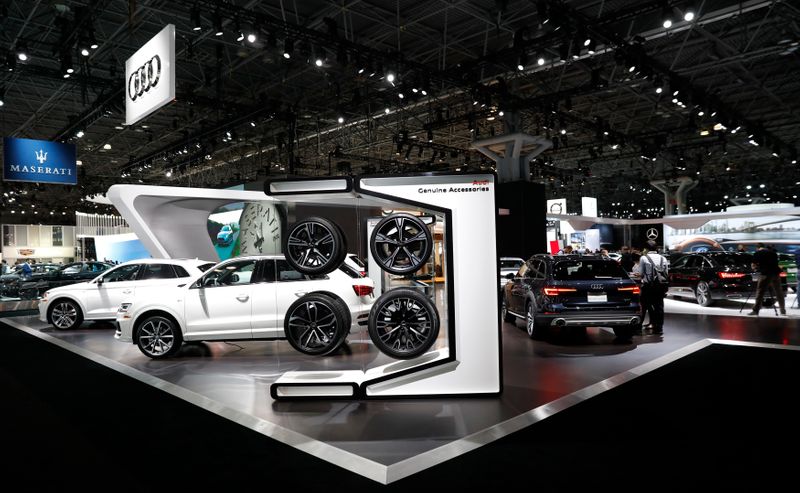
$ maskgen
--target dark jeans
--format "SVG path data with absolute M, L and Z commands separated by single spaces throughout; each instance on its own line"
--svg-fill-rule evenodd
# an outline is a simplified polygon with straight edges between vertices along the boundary
M 652 286 L 644 284 L 641 287 L 641 301 L 643 310 L 643 314 L 649 314 L 649 324 L 656 330 L 662 330 L 664 318 L 664 297 L 666 288 L 659 286 Z
M 779 274 L 771 275 L 764 275 L 762 274 L 757 282 L 757 286 L 755 304 L 753 310 L 757 312 L 761 307 L 767 290 L 771 291 L 773 297 L 777 298 L 779 305 L 781 311 L 785 311 L 785 302 L 784 295 L 780 280 Z

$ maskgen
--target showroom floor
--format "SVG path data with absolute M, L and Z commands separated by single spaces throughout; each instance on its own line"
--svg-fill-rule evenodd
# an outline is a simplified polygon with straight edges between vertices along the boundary
M 349 401 L 275 402 L 269 396 L 269 384 L 284 372 L 312 364 L 284 342 L 206 343 L 188 345 L 178 358 L 165 361 L 152 361 L 143 356 L 135 346 L 115 341 L 110 323 L 87 323 L 78 331 L 58 332 L 30 316 L 5 318 L 5 323 L 99 363 L 271 437 L 381 483 L 391 483 L 486 444 L 598 394 L 709 345 L 713 339 L 800 346 L 800 335 L 797 330 L 800 310 L 789 308 L 789 317 L 777 318 L 766 310 L 756 319 L 739 312 L 739 304 L 704 308 L 691 302 L 668 299 L 666 303 L 668 315 L 663 336 L 646 335 L 635 337 L 632 345 L 612 345 L 613 333 L 607 329 L 589 328 L 584 339 L 551 341 L 530 341 L 521 324 L 503 324 L 503 361 L 504 391 L 499 398 L 455 398 Z M 327 360 L 326 368 L 374 364 L 375 354 L 367 339 L 353 338 L 346 353 Z M 795 301 L 791 294 L 786 307 Z

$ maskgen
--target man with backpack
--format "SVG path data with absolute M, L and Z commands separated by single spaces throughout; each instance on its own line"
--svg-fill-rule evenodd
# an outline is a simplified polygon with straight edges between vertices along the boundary
M 641 281 L 641 299 L 643 314 L 648 314 L 649 324 L 646 328 L 651 330 L 653 334 L 663 334 L 664 311 L 664 302 L 669 284 L 668 277 L 668 261 L 657 252 L 655 245 L 649 244 L 649 249 L 640 254 L 635 252 L 631 255 L 634 261 L 633 275 Z

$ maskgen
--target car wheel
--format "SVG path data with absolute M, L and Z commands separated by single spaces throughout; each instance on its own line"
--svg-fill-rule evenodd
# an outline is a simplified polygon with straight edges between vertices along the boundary
M 81 310 L 77 303 L 71 300 L 65 299 L 54 301 L 48 311 L 48 320 L 51 325 L 60 330 L 71 330 L 79 327 L 83 321 L 83 315 Z
M 286 261 L 297 271 L 305 274 L 316 275 L 326 274 L 333 271 L 341 265 L 347 252 L 346 242 L 343 234 L 338 225 L 324 218 L 318 217 L 310 217 L 296 223 L 291 228 L 284 241 L 283 248 Z
M 516 320 L 516 316 L 508 312 L 505 299 L 503 299 L 502 304 L 502 317 L 505 322 L 514 323 Z
M 382 269 L 392 274 L 401 275 L 416 272 L 428 261 L 432 251 L 433 242 L 429 228 L 419 217 L 405 213 L 397 213 L 383 218 L 375 227 L 370 238 L 370 247 L 373 257 Z
M 426 353 L 438 338 L 440 319 L 436 308 L 429 298 L 421 294 L 417 290 L 406 288 L 395 288 L 385 293 L 378 298 L 370 311 L 368 323 L 368 332 L 373 342 L 380 351 L 394 358 L 401 359 L 410 359 Z
M 528 336 L 532 339 L 540 339 L 542 336 L 542 330 L 537 324 L 535 314 L 535 308 L 533 303 L 528 303 L 526 307 L 526 329 Z
M 706 307 L 711 305 L 713 301 L 711 297 L 710 289 L 707 283 L 703 281 L 699 281 L 695 288 L 695 298 L 698 304 L 702 306 Z
M 338 349 L 344 341 L 349 329 L 349 318 L 347 312 L 340 302 L 330 296 L 319 293 L 310 293 L 296 300 L 288 309 L 284 321 L 284 329 L 286 337 L 291 346 L 298 351 L 305 354 L 318 356 L 330 354 Z
M 137 345 L 142 353 L 153 359 L 159 359 L 171 357 L 179 351 L 183 341 L 182 334 L 179 326 L 171 319 L 161 315 L 154 315 L 143 320 L 137 329 L 135 339 Z

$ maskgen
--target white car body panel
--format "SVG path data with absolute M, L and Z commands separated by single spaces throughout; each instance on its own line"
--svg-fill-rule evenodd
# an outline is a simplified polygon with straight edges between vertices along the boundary
M 149 258 L 124 262 L 104 272 L 91 281 L 67 285 L 48 290 L 45 296 L 38 305 L 40 322 L 48 322 L 46 313 L 54 300 L 67 298 L 76 302 L 81 309 L 84 320 L 115 320 L 119 306 L 124 300 L 135 296 L 136 290 L 147 289 L 163 286 L 179 286 L 202 274 L 198 266 L 212 262 L 195 259 L 153 259 Z M 119 269 L 132 264 L 161 264 L 178 265 L 189 273 L 188 277 L 107 282 L 99 282 L 100 278 L 105 278 Z

